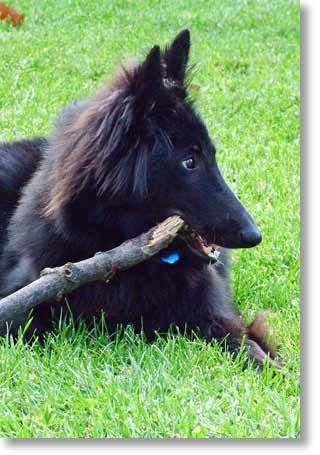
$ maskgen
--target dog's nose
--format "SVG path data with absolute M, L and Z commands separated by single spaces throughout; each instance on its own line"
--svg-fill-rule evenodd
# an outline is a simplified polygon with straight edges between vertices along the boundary
M 253 247 L 257 245 L 261 242 L 262 238 L 262 236 L 259 230 L 257 229 L 251 229 L 249 230 L 244 230 L 240 232 L 241 239 L 244 245 L 248 247 Z

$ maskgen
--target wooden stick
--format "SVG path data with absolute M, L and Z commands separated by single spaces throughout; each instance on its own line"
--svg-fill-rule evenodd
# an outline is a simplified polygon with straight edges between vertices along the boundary
M 29 312 L 31 308 L 51 299 L 60 299 L 66 294 L 87 283 L 99 280 L 110 281 L 117 271 L 123 271 L 149 259 L 170 244 L 184 224 L 183 220 L 177 216 L 172 216 L 155 227 L 135 238 L 127 241 L 108 252 L 96 253 L 94 257 L 74 263 L 68 263 L 59 267 L 43 269 L 40 278 L 10 295 L 0 300 L 0 332 L 5 325 L 20 314 Z

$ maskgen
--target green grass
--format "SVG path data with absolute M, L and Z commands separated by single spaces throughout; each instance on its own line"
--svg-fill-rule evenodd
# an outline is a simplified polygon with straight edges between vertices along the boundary
M 238 251 L 234 254 L 233 275 L 235 301 L 248 321 L 258 311 L 270 309 L 272 323 L 280 345 L 279 356 L 285 363 L 288 374 L 283 378 L 266 370 L 260 376 L 250 370 L 242 372 L 240 360 L 235 362 L 214 346 L 205 345 L 201 340 L 191 341 L 182 336 L 159 339 L 151 345 L 128 330 L 124 338 L 113 342 L 103 333 L 90 334 L 84 329 L 62 328 L 58 335 L 50 335 L 43 347 L 37 342 L 30 346 L 4 339 L 0 340 L 0 437 L 134 437 L 293 438 L 299 436 L 299 315 L 299 3 L 287 0 L 225 1 L 114 1 L 110 2 L 53 0 L 40 1 L 15 0 L 14 7 L 27 14 L 25 22 L 19 30 L 0 22 L 0 141 L 50 133 L 53 118 L 73 99 L 88 96 L 109 77 L 114 66 L 133 56 L 143 57 L 150 45 L 168 43 L 181 28 L 189 27 L 193 36 L 192 61 L 199 63 L 194 82 L 201 87 L 197 96 L 199 109 L 217 145 L 220 165 L 229 183 L 253 215 L 263 234 L 263 243 L 255 249 Z

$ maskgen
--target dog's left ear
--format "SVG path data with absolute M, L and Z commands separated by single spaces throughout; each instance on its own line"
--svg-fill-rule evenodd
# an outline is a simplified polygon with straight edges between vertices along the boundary
M 188 60 L 190 47 L 190 33 L 188 29 L 185 29 L 178 34 L 164 54 L 164 59 L 166 66 L 167 77 L 182 82 L 184 81 Z

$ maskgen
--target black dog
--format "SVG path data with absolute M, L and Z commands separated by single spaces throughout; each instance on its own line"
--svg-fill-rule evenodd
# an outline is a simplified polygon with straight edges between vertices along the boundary
M 263 325 L 259 318 L 249 326 L 243 325 L 231 304 L 226 251 L 222 247 L 221 264 L 210 266 L 213 254 L 210 245 L 215 244 L 228 248 L 253 247 L 261 241 L 261 234 L 248 213 L 224 181 L 217 165 L 215 147 L 187 92 L 186 73 L 190 42 L 189 31 L 183 30 L 163 53 L 158 46 L 153 47 L 143 63 L 134 63 L 120 69 L 114 80 L 90 99 L 69 106 L 64 112 L 51 138 L 1 145 L 0 150 L 0 189 L 1 229 L 0 296 L 4 297 L 37 278 L 41 269 L 91 257 L 95 252 L 108 250 L 141 233 L 172 214 L 179 214 L 190 227 L 189 239 L 181 235 L 168 249 L 149 261 L 115 277 L 109 284 L 98 282 L 83 287 L 67 297 L 75 319 L 83 319 L 89 324 L 104 311 L 109 331 L 114 333 L 119 325 L 132 324 L 136 331 L 143 329 L 148 338 L 152 338 L 155 331 L 164 332 L 171 326 L 188 333 L 197 330 L 207 340 L 225 340 L 224 344 L 231 352 L 238 353 L 243 340 L 248 356 L 259 364 L 272 352 L 265 340 Z M 35 309 L 29 331 L 40 335 L 51 328 L 54 315 L 59 316 L 65 305 L 49 302 Z M 12 332 L 23 322 L 22 318 L 12 323 Z

